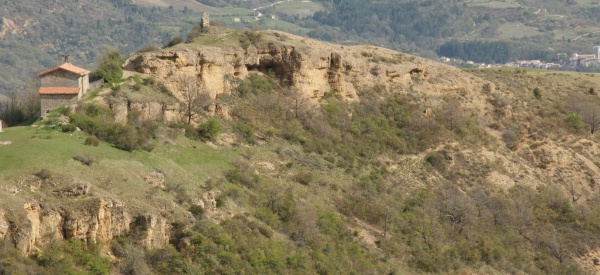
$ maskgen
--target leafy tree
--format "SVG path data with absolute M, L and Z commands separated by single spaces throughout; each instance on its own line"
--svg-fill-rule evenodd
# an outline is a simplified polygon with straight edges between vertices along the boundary
M 93 79 L 98 79 L 102 78 L 105 82 L 112 83 L 116 83 L 121 82 L 123 75 L 122 65 L 123 63 L 122 59 L 121 59 L 119 50 L 115 48 L 108 48 L 103 54 L 100 58 L 97 63 L 97 69 L 89 76 Z

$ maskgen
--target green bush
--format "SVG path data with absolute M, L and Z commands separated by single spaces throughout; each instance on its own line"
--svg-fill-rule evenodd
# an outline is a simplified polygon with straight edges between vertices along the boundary
M 73 157 L 73 159 L 78 161 L 83 164 L 87 166 L 91 166 L 96 163 L 100 163 L 99 162 L 98 158 L 93 155 L 89 154 L 85 154 L 84 156 L 78 155 Z
M 239 38 L 239 40 L 240 44 L 243 49 L 247 49 L 250 45 L 257 45 L 262 39 L 262 33 L 258 31 L 245 31 Z
M 536 87 L 535 89 L 534 87 L 533 93 L 534 97 L 539 100 L 542 98 L 542 93 L 541 89 Z
M 581 116 L 575 113 L 571 113 L 573 114 L 569 114 L 565 119 L 565 122 L 573 129 L 576 131 L 580 131 L 584 129 L 585 126 L 583 121 L 582 120 Z
M 158 127 L 157 123 L 146 121 L 141 123 L 131 116 L 127 124 L 116 123 L 112 117 L 112 112 L 109 107 L 93 104 L 87 104 L 82 106 L 81 110 L 77 113 L 71 115 L 71 121 L 83 131 L 94 136 L 98 139 L 111 143 L 117 148 L 128 151 L 132 151 L 138 149 L 151 150 L 152 146 L 148 143 L 154 138 L 154 133 Z M 94 145 L 94 141 L 92 137 L 89 145 Z
M 235 129 L 240 133 L 247 143 L 252 143 L 253 140 L 254 130 L 251 126 L 243 122 L 240 122 L 235 125 Z
M 102 257 L 98 247 L 92 244 L 85 244 L 80 240 L 72 239 L 67 241 L 56 241 L 41 254 L 36 256 L 37 263 L 51 273 L 58 274 L 75 274 L 79 273 L 94 274 L 109 274 L 110 268 L 110 261 L 106 258 Z
M 425 161 L 430 165 L 437 170 L 443 173 L 446 169 L 445 162 L 445 158 L 442 152 L 434 152 L 429 154 L 425 157 Z
M 163 47 L 163 48 L 167 48 L 172 47 L 183 42 L 183 38 L 181 37 L 174 37 L 166 43 Z
M 142 79 L 142 84 L 146 86 L 150 85 L 154 85 L 155 83 L 155 82 L 154 78 L 150 77 L 149 77 Z
M 217 119 L 212 118 L 207 121 L 206 122 L 199 125 L 197 130 L 199 138 L 204 141 L 210 140 L 213 141 L 218 135 L 221 131 L 222 127 L 220 123 Z
M 136 50 L 136 53 L 140 53 L 151 52 L 159 50 L 159 48 L 153 45 L 144 45 L 142 46 Z
M 34 176 L 38 177 L 40 179 L 45 180 L 51 178 L 52 174 L 48 169 L 44 168 L 34 174 Z
M 70 133 L 75 131 L 77 127 L 73 124 L 69 123 L 70 124 L 65 124 L 61 126 L 61 131 L 66 133 Z
M 237 89 L 241 96 L 246 96 L 251 94 L 258 95 L 270 92 L 277 86 L 273 81 L 273 80 L 263 75 L 256 74 L 252 74 L 243 81 L 240 84 Z
M 98 62 L 97 68 L 90 76 L 91 79 L 104 79 L 105 82 L 110 83 L 116 83 L 121 82 L 123 76 L 123 72 L 122 67 L 123 61 L 121 60 L 120 53 L 117 48 L 108 48 L 103 54 L 100 58 Z
M 298 172 L 293 178 L 295 181 L 303 185 L 310 185 L 314 180 L 314 176 L 312 172 L 308 171 L 300 171 L 302 172 Z
M 100 141 L 96 136 L 92 135 L 87 137 L 84 143 L 84 145 L 95 146 L 95 147 L 99 146 Z
M 192 213 L 196 219 L 200 219 L 202 216 L 204 212 L 204 208 L 202 206 L 196 205 L 192 205 L 190 208 L 190 213 Z
M 57 108 L 52 112 L 55 112 L 61 115 L 68 116 L 70 115 L 72 111 L 70 107 L 66 106 L 62 106 Z

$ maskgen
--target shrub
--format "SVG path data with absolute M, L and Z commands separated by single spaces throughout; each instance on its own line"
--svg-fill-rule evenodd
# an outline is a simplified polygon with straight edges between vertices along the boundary
M 262 37 L 262 33 L 258 31 L 246 31 L 240 36 L 239 41 L 240 43 L 242 48 L 246 49 L 248 46 L 257 44 L 261 41 Z
M 199 138 L 204 141 L 211 140 L 211 141 L 215 139 L 221 131 L 222 129 L 221 125 L 217 119 L 212 118 L 207 121 L 206 122 L 199 125 L 197 130 Z
M 534 87 L 533 93 L 534 97 L 539 100 L 542 98 L 542 92 L 540 88 L 536 87 L 535 89 Z
M 45 168 L 42 168 L 42 169 L 33 175 L 43 180 L 45 180 L 51 178 L 51 172 Z
M 438 171 L 442 172 L 446 170 L 445 161 L 445 157 L 444 157 L 442 152 L 434 152 L 429 154 L 425 157 L 425 161 Z
M 96 104 L 87 104 L 83 106 L 83 111 L 85 115 L 92 117 L 112 117 L 112 111 L 109 107 Z
M 248 76 L 244 81 L 242 81 L 238 87 L 238 92 L 243 96 L 249 95 L 251 94 L 258 95 L 270 92 L 275 88 L 275 84 L 272 80 L 265 76 L 256 74 Z
M 512 150 L 516 150 L 519 144 L 520 134 L 520 129 L 517 127 L 510 127 L 506 129 L 505 130 L 502 136 L 502 137 L 508 148 Z
M 228 171 L 225 176 L 230 182 L 247 186 L 248 187 L 252 187 L 256 185 L 260 179 L 258 175 L 254 173 L 252 169 L 250 169 L 250 164 L 248 161 L 241 159 L 237 159 L 232 162 L 234 168 Z
M 52 243 L 43 253 L 36 256 L 36 262 L 46 270 L 58 274 L 109 274 L 110 268 L 110 263 L 109 259 L 102 257 L 98 246 L 93 244 L 85 243 L 74 238 L 67 241 L 57 241 Z
M 70 107 L 66 106 L 62 106 L 55 109 L 55 112 L 61 115 L 68 116 L 70 115 L 72 111 Z
M 87 137 L 84 143 L 86 145 L 94 146 L 97 147 L 99 145 L 100 141 L 96 136 L 92 135 L 88 137 Z
M 120 52 L 115 48 L 110 48 L 105 51 L 99 61 L 96 71 L 94 71 L 90 77 L 92 79 L 97 79 L 102 78 L 105 82 L 110 83 L 117 83 L 121 81 L 123 74 L 122 66 L 123 62 L 120 56 Z
M 247 31 L 243 34 L 249 39 L 251 43 L 255 45 L 262 40 L 262 33 L 258 31 Z
M 69 123 L 69 124 L 62 125 L 61 128 L 62 132 L 68 133 L 73 132 L 75 131 L 77 127 L 73 124 Z
M 159 83 L 156 85 L 160 92 L 164 94 L 168 95 L 172 97 L 174 97 L 173 94 L 166 85 L 163 84 L 165 83 Z
M 581 116 L 575 113 L 572 113 L 567 116 L 565 120 L 566 123 L 575 130 L 578 131 L 582 130 L 585 126 L 582 120 Z
M 375 76 L 378 76 L 379 74 L 379 68 L 378 66 L 374 66 L 376 67 L 372 67 L 370 70 L 370 73 Z
M 163 47 L 163 48 L 167 48 L 172 47 L 183 42 L 183 38 L 181 37 L 174 37 L 166 43 Z
M 138 50 L 137 48 L 136 53 L 140 53 L 156 51 L 160 49 L 159 48 L 155 46 L 151 45 L 143 45 L 145 46 L 141 46 Z
M 314 174 L 309 171 L 301 171 L 295 175 L 293 179 L 297 182 L 303 185 L 308 185 L 313 182 L 314 178 Z
M 590 87 L 588 91 L 588 94 L 592 95 L 596 95 L 597 94 L 594 88 L 592 87 Z
M 187 39 L 186 43 L 190 43 L 191 42 L 202 34 L 202 27 L 199 25 L 201 24 L 195 24 L 187 35 Z
M 153 85 L 155 82 L 154 78 L 150 77 L 146 77 L 148 78 L 144 78 L 142 82 L 142 84 L 147 86 L 148 85 Z
M 235 125 L 235 129 L 242 135 L 246 142 L 251 143 L 254 133 L 253 127 L 243 122 L 240 122 Z
M 114 122 L 112 115 L 112 111 L 107 107 L 91 104 L 83 105 L 82 111 L 71 116 L 73 123 L 87 133 L 96 136 L 96 138 L 114 144 L 116 148 L 128 151 L 132 151 L 138 149 L 151 150 L 152 148 L 148 143 L 154 136 L 154 132 L 157 128 L 158 124 L 151 122 L 130 121 L 125 125 Z M 96 142 L 92 138 L 86 141 L 86 145 L 95 145 Z
M 83 156 L 78 155 L 73 157 L 73 159 L 78 161 L 83 164 L 87 166 L 91 166 L 95 163 L 99 163 L 99 160 L 95 156 L 90 154 L 87 154 Z
M 192 205 L 189 210 L 193 215 L 196 219 L 201 219 L 202 216 L 204 212 L 204 208 L 202 206 L 196 205 Z

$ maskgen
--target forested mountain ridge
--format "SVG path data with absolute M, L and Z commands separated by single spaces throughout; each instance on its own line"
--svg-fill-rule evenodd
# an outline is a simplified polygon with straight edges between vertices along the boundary
M 571 40 L 579 36 L 600 31 L 597 15 L 600 11 L 598 4 L 573 1 L 493 1 L 486 2 L 472 1 L 325 1 L 328 10 L 316 13 L 311 19 L 321 24 L 309 34 L 314 37 L 342 41 L 347 40 L 372 41 L 399 50 L 434 57 L 430 50 L 442 55 L 451 53 L 446 51 L 436 51 L 449 40 L 463 41 L 484 40 L 492 44 L 499 40 L 505 44 L 500 47 L 507 47 L 510 53 L 503 58 L 488 58 L 494 51 L 485 46 L 481 46 L 482 55 L 472 55 L 475 62 L 495 62 L 500 63 L 518 59 L 534 59 L 557 60 L 556 53 L 589 52 L 598 41 L 591 36 L 578 41 Z

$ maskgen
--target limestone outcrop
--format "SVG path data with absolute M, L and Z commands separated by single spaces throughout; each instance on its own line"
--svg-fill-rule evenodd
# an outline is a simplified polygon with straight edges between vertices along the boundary
M 58 206 L 51 206 L 35 201 L 24 203 L 23 212 L 15 211 L 13 218 L 9 218 L 4 210 L 0 209 L 0 239 L 6 239 L 20 251 L 27 254 L 37 251 L 53 240 L 58 239 L 79 239 L 90 243 L 107 242 L 118 236 L 128 235 L 134 226 L 138 233 L 134 236 L 139 243 L 146 248 L 151 249 L 161 248 L 168 243 L 170 236 L 170 225 L 163 216 L 152 214 L 145 214 L 134 218 L 121 202 L 106 198 L 89 198 L 73 204 Z
M 237 83 L 246 78 L 252 70 L 274 74 L 283 85 L 289 85 L 296 88 L 309 98 L 318 99 L 328 92 L 334 92 L 349 100 L 359 100 L 358 95 L 360 90 L 372 88 L 376 83 L 395 92 L 414 93 L 434 97 L 441 94 L 466 96 L 470 92 L 469 100 L 484 100 L 476 93 L 481 93 L 485 83 L 480 79 L 470 77 L 459 69 L 421 58 L 374 46 L 341 46 L 272 31 L 264 31 L 260 41 L 244 48 L 236 43 L 219 44 L 212 46 L 189 44 L 181 44 L 171 48 L 133 55 L 124 64 L 125 70 L 151 76 L 165 84 L 179 100 L 183 100 L 181 90 L 184 85 L 180 80 L 192 76 L 198 78 L 203 92 L 208 93 L 213 100 L 221 93 L 227 94 L 237 87 Z M 234 31 L 218 35 L 220 40 L 232 41 L 227 37 L 237 35 Z

